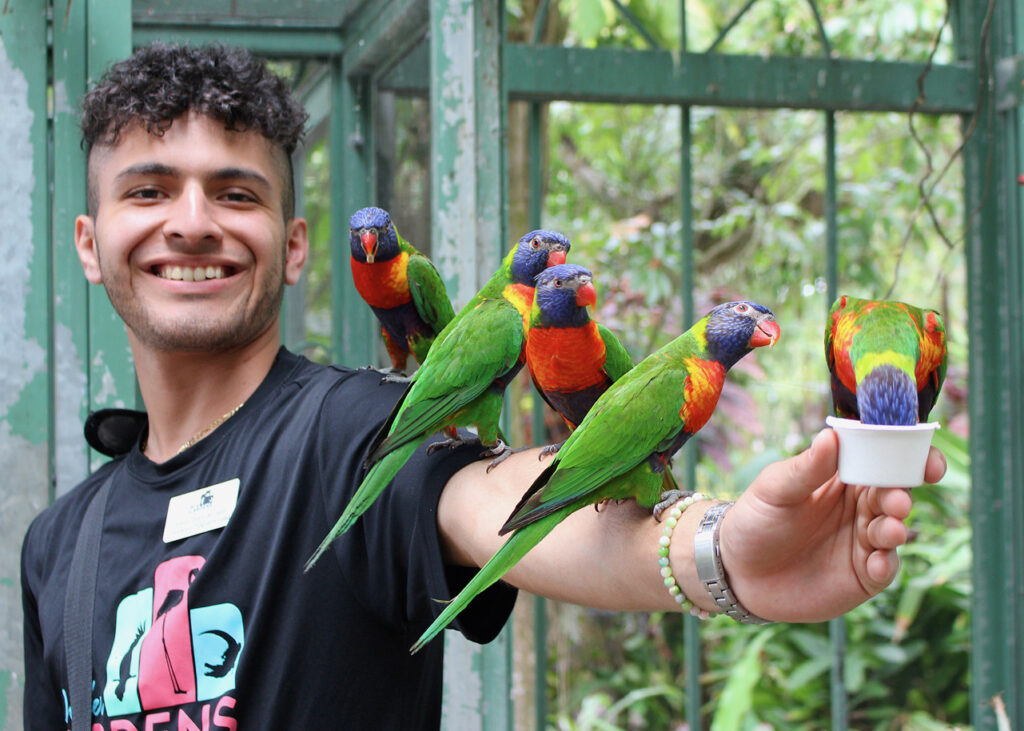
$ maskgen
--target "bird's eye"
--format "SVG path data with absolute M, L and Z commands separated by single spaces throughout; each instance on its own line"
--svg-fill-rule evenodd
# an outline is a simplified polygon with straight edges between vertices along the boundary
M 750 311 L 751 308 L 746 304 L 741 303 L 734 308 L 734 311 L 740 314 L 744 314 Z
M 538 249 L 540 246 L 541 242 L 539 238 L 535 238 L 531 240 L 531 245 L 533 249 Z
M 561 288 L 563 283 L 561 279 L 554 279 L 553 282 L 553 286 L 557 288 Z

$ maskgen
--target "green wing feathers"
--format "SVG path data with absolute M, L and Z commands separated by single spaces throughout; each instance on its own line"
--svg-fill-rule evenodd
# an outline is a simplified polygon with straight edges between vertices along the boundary
M 409 257 L 407 265 L 407 276 L 411 295 L 416 309 L 420 316 L 437 334 L 456 316 L 442 279 L 433 264 L 424 256 L 416 254 Z

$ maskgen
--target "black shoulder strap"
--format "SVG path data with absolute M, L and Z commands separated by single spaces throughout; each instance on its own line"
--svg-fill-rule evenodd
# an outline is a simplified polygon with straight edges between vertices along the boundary
M 68 689 L 72 719 L 72 731 L 89 730 L 92 724 L 92 644 L 95 592 L 100 544 L 105 506 L 112 481 L 112 475 L 105 482 L 90 501 L 80 528 L 71 563 L 66 592 L 63 622 L 65 650 L 68 673 Z

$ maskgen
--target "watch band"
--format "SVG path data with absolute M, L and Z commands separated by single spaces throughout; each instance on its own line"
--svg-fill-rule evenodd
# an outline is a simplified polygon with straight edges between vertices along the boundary
M 758 625 L 770 624 L 772 622 L 752 614 L 740 603 L 728 585 L 721 557 L 720 542 L 721 521 L 725 513 L 735 503 L 729 502 L 712 505 L 704 514 L 694 538 L 694 558 L 699 579 L 720 611 L 739 622 Z

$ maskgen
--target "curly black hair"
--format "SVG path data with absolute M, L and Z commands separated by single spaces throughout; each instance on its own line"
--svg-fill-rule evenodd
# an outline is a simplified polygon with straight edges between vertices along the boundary
M 227 130 L 242 132 L 254 130 L 281 148 L 289 159 L 285 206 L 287 218 L 293 208 L 293 184 L 289 158 L 301 141 L 308 115 L 292 94 L 286 82 L 245 49 L 222 45 L 197 46 L 156 42 L 138 49 L 128 58 L 114 64 L 95 86 L 82 99 L 81 129 L 86 150 L 90 152 L 95 145 L 111 146 L 116 144 L 122 132 L 138 124 L 151 134 L 161 136 L 176 119 L 190 111 L 204 115 L 223 123 Z M 90 211 L 96 210 L 91 199 Z

